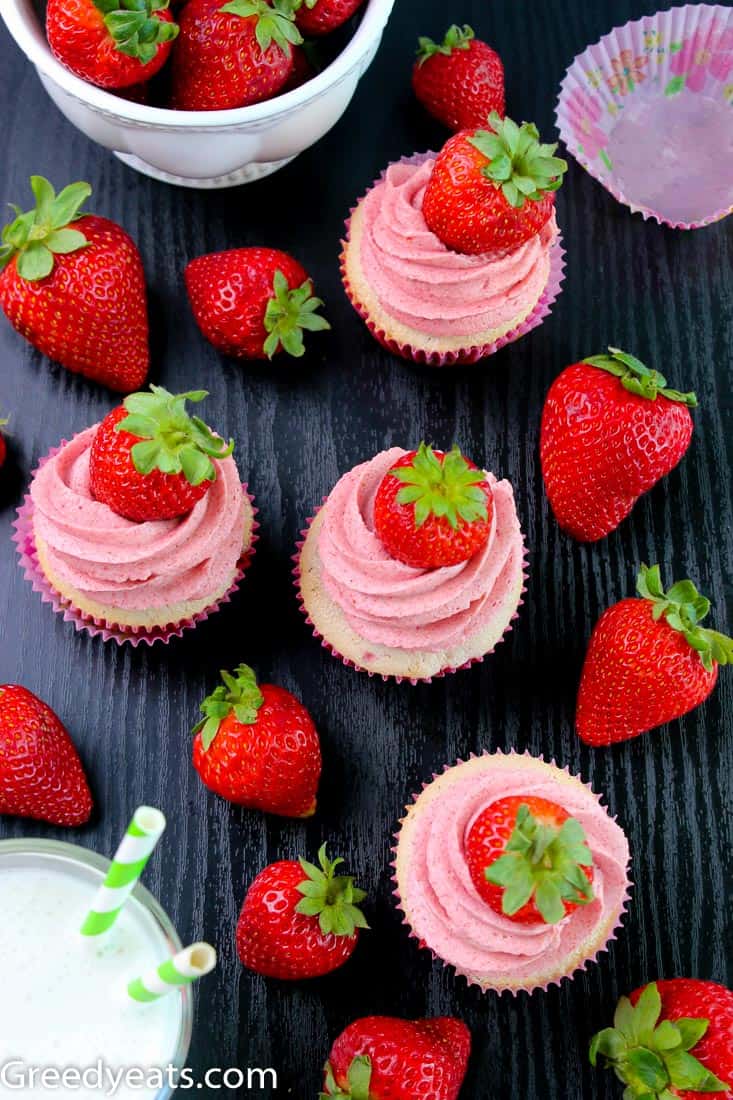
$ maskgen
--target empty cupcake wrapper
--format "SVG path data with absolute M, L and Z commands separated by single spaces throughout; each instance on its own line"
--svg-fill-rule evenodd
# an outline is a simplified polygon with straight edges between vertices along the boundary
M 555 117 L 563 142 L 579 163 L 619 201 L 647 218 L 680 229 L 697 228 L 719 220 L 733 211 L 733 8 L 716 5 L 685 5 L 632 22 L 613 30 L 573 60 L 562 83 Z
M 366 674 L 370 677 L 379 676 L 384 682 L 391 681 L 398 683 L 406 682 L 411 684 L 428 683 L 480 663 L 494 651 L 512 629 L 512 625 L 519 615 L 519 609 L 524 603 L 523 597 L 526 590 L 528 555 L 527 547 L 523 544 L 522 565 L 522 573 L 523 581 L 518 605 L 501 637 L 492 650 L 455 667 L 447 667 L 432 676 L 419 678 L 396 676 L 372 671 L 364 668 L 351 659 L 345 656 L 320 633 L 313 622 L 305 605 L 301 589 L 300 554 L 309 530 L 320 509 L 306 520 L 307 527 L 300 532 L 302 537 L 296 544 L 296 553 L 292 558 L 294 564 L 293 573 L 299 607 L 312 631 L 314 637 L 320 641 L 322 647 L 328 650 L 334 658 L 341 661 L 345 666 Z M 324 496 L 322 505 L 329 499 Z
M 401 828 L 405 820 L 404 816 L 398 823 L 400 828 L 394 834 L 395 843 L 391 850 L 394 857 L 390 865 L 393 871 L 391 878 L 394 888 L 392 892 L 397 908 L 402 916 L 402 923 L 407 929 L 409 937 L 418 941 L 418 946 L 430 952 L 433 959 L 439 961 L 443 967 L 465 980 L 468 986 L 476 986 L 483 993 L 510 993 L 515 996 L 522 992 L 530 994 L 538 990 L 545 992 L 552 985 L 560 986 L 563 980 L 571 980 L 577 974 L 588 969 L 589 964 L 598 962 L 601 954 L 608 952 L 609 944 L 617 938 L 617 932 L 621 927 L 633 886 L 627 867 L 625 889 L 604 944 L 567 973 L 561 973 L 544 983 L 526 986 L 486 986 L 475 981 L 473 976 L 441 958 L 436 952 L 415 933 L 407 917 L 398 885 L 396 868 L 397 864 L 397 851 Z M 506 756 L 527 757 L 534 760 L 543 759 L 528 752 L 518 753 L 513 749 L 506 753 L 499 749 L 493 752 L 471 753 L 468 760 L 482 756 Z M 589 783 L 585 783 L 580 776 L 573 775 L 568 767 L 560 768 L 553 759 L 549 763 L 580 783 L 589 791 L 601 806 L 602 796 L 594 791 Z M 421 791 L 412 794 L 411 803 L 416 803 L 421 793 L 443 773 L 434 773 L 431 781 L 422 784 Z M 453 765 L 444 765 L 443 774 L 466 761 L 460 759 Z M 405 808 L 409 813 L 410 803 Z
M 550 252 L 550 272 L 548 282 L 541 297 L 527 318 L 507 334 L 490 344 L 469 346 L 447 353 L 432 351 L 399 342 L 390 336 L 373 321 L 368 311 L 359 300 L 346 274 L 345 251 L 341 253 L 340 262 L 343 285 L 350 302 L 376 340 L 390 352 L 413 362 L 436 367 L 473 364 L 489 356 L 538 327 L 551 314 L 551 308 L 560 293 L 564 277 L 564 251 L 560 235 Z M 435 151 L 402 157 L 397 163 L 419 165 L 429 158 L 436 158 Z M 350 238 L 351 216 L 345 224 L 345 239 L 341 242 L 344 249 Z M 373 188 L 384 179 L 387 168 L 372 185 Z
M 190 618 L 169 626 L 150 629 L 125 627 L 86 615 L 67 600 L 50 584 L 39 565 L 33 531 L 33 501 L 28 493 L 18 510 L 13 537 L 25 578 L 40 595 L 43 602 L 51 605 L 53 611 L 63 615 L 64 621 L 72 622 L 77 631 L 85 631 L 92 636 L 101 636 L 104 641 L 112 640 L 118 644 L 129 643 L 136 647 L 141 643 L 152 645 L 157 642 L 167 643 L 174 637 L 180 637 L 184 631 L 193 628 L 231 600 L 254 556 L 254 545 L 258 538 L 257 531 L 259 524 L 255 518 L 250 546 L 238 563 L 234 581 L 226 593 L 211 605 Z M 61 450 L 67 441 L 63 440 L 58 447 L 54 447 L 40 462 L 32 474 L 32 479 L 42 465 Z M 252 505 L 255 517 L 257 513 L 253 497 L 244 483 L 243 489 Z

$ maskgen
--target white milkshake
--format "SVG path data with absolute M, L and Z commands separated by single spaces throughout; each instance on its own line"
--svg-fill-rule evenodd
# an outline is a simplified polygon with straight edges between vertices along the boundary
M 84 1069 L 101 1063 L 115 1073 L 134 1067 L 166 1067 L 185 1058 L 190 1026 L 190 991 L 176 991 L 156 1002 L 141 1005 L 127 997 L 127 982 L 149 972 L 181 947 L 177 940 L 171 940 L 149 908 L 133 895 L 108 934 L 93 940 L 82 937 L 78 932 L 104 872 L 86 862 L 92 854 L 66 845 L 44 845 L 44 851 L 32 850 L 32 841 L 24 853 L 0 844 L 0 1076 L 5 1065 L 6 1082 L 0 1081 L 0 1098 L 8 1100 L 13 1097 L 97 1100 L 110 1094 L 109 1083 L 77 1086 L 76 1080 L 57 1088 L 37 1082 L 20 1090 L 12 1085 L 29 1066 Z M 113 1094 L 117 1100 L 152 1100 L 169 1092 L 135 1077 L 129 1083 L 123 1080 Z

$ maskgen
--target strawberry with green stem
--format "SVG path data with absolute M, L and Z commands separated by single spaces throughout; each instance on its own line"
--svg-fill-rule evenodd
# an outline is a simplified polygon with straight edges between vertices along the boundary
M 505 111 L 505 93 L 504 68 L 499 55 L 486 43 L 476 38 L 472 27 L 452 24 L 440 44 L 427 37 L 420 37 L 417 59 L 413 69 L 412 84 L 416 97 L 431 114 L 452 130 L 459 131 L 483 126 L 493 111 L 503 118 Z
M 557 144 L 541 144 L 536 126 L 526 122 L 519 126 L 511 119 L 492 112 L 488 120 L 490 128 L 469 129 L 452 136 L 437 156 L 423 197 L 423 213 L 428 227 L 449 248 L 461 253 L 474 254 L 514 251 L 542 230 L 554 213 L 555 193 L 561 185 L 568 163 L 555 156 Z

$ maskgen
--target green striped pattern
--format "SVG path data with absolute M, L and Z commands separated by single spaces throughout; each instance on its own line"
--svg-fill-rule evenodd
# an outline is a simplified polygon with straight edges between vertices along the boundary
M 136 978 L 128 984 L 127 990 L 130 998 L 141 1003 L 148 1003 L 156 1001 L 174 991 L 192 983 L 211 971 L 216 964 L 216 951 L 207 943 L 197 943 L 183 950 L 174 957 L 165 961 L 153 972 L 144 977 Z
M 81 928 L 81 935 L 92 938 L 102 935 L 111 929 L 139 879 L 165 827 L 165 817 L 157 810 L 144 806 L 137 809 L 118 849 L 103 883 L 99 889 Z

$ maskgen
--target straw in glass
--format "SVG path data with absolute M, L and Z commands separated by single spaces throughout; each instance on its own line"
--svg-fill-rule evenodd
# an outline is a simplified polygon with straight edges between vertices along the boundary
M 153 1002 L 184 986 L 188 985 L 212 971 L 216 965 L 217 957 L 215 949 L 205 942 L 200 942 L 186 948 L 160 965 L 157 969 L 140 978 L 131 981 L 126 989 L 133 1000 L 144 1003 Z

